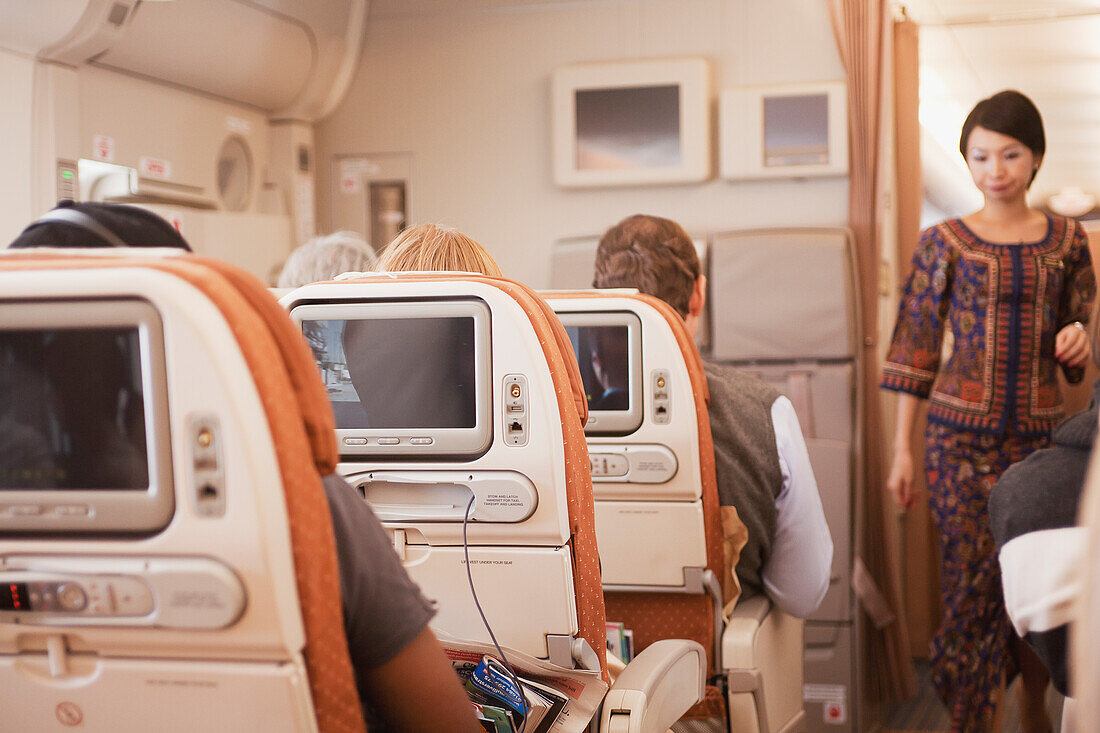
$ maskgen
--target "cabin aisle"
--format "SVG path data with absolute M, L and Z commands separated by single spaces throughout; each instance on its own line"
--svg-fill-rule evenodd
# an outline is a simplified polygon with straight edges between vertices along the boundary
M 931 731 L 949 731 L 950 724 L 947 712 L 937 697 L 929 679 L 929 667 L 927 662 L 917 662 L 916 669 L 920 686 L 917 697 L 903 703 L 893 706 L 887 710 L 884 733 L 923 733 Z M 1021 732 L 1020 719 L 1020 712 L 1016 688 L 1019 683 L 1018 678 L 1008 690 L 1003 733 L 1017 733 Z M 1061 713 L 1063 697 L 1051 686 L 1047 694 L 1047 707 L 1054 731 L 1059 731 L 1061 724 Z

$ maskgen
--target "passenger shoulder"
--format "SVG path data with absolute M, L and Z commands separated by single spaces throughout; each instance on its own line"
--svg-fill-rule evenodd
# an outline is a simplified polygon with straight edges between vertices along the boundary
M 1087 452 L 1060 446 L 1052 446 L 1035 452 L 1022 461 L 1010 466 L 997 481 L 990 494 L 988 507 L 995 541 L 999 547 L 1012 538 L 1031 531 L 1072 525 L 1087 464 Z
M 704 361 L 704 370 L 713 401 L 734 395 L 752 398 L 768 408 L 781 396 L 779 391 L 761 379 L 728 365 Z

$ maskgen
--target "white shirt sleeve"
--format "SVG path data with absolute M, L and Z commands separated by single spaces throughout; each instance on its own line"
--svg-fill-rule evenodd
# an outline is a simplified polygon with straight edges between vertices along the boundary
M 1022 636 L 1030 632 L 1045 632 L 1074 620 L 1077 600 L 1083 589 L 1082 569 L 1087 553 L 1087 529 L 1082 527 L 1067 527 L 1024 533 L 1005 543 L 999 554 L 1006 610 L 1018 634 Z
M 818 608 L 828 590 L 833 550 L 833 546 L 806 446 L 794 408 L 788 398 L 781 396 L 772 405 L 771 411 L 783 484 L 776 501 L 777 525 L 771 553 L 762 571 L 762 579 L 768 596 L 783 611 L 799 618 L 806 618 Z

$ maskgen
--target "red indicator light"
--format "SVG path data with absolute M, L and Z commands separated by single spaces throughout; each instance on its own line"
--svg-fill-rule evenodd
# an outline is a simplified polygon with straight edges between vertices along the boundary
M 19 589 L 17 584 L 13 583 L 9 585 L 9 589 L 12 599 L 13 610 L 21 610 L 21 600 L 19 596 Z

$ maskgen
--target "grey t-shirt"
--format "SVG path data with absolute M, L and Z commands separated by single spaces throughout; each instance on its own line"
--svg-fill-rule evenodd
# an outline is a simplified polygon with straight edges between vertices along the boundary
M 366 672 L 391 660 L 421 632 L 435 614 L 435 610 L 403 568 L 387 534 L 367 503 L 342 477 L 333 474 L 324 478 L 323 482 L 331 513 L 338 558 L 345 630 L 361 702 L 365 712 L 370 711 L 364 681 Z

